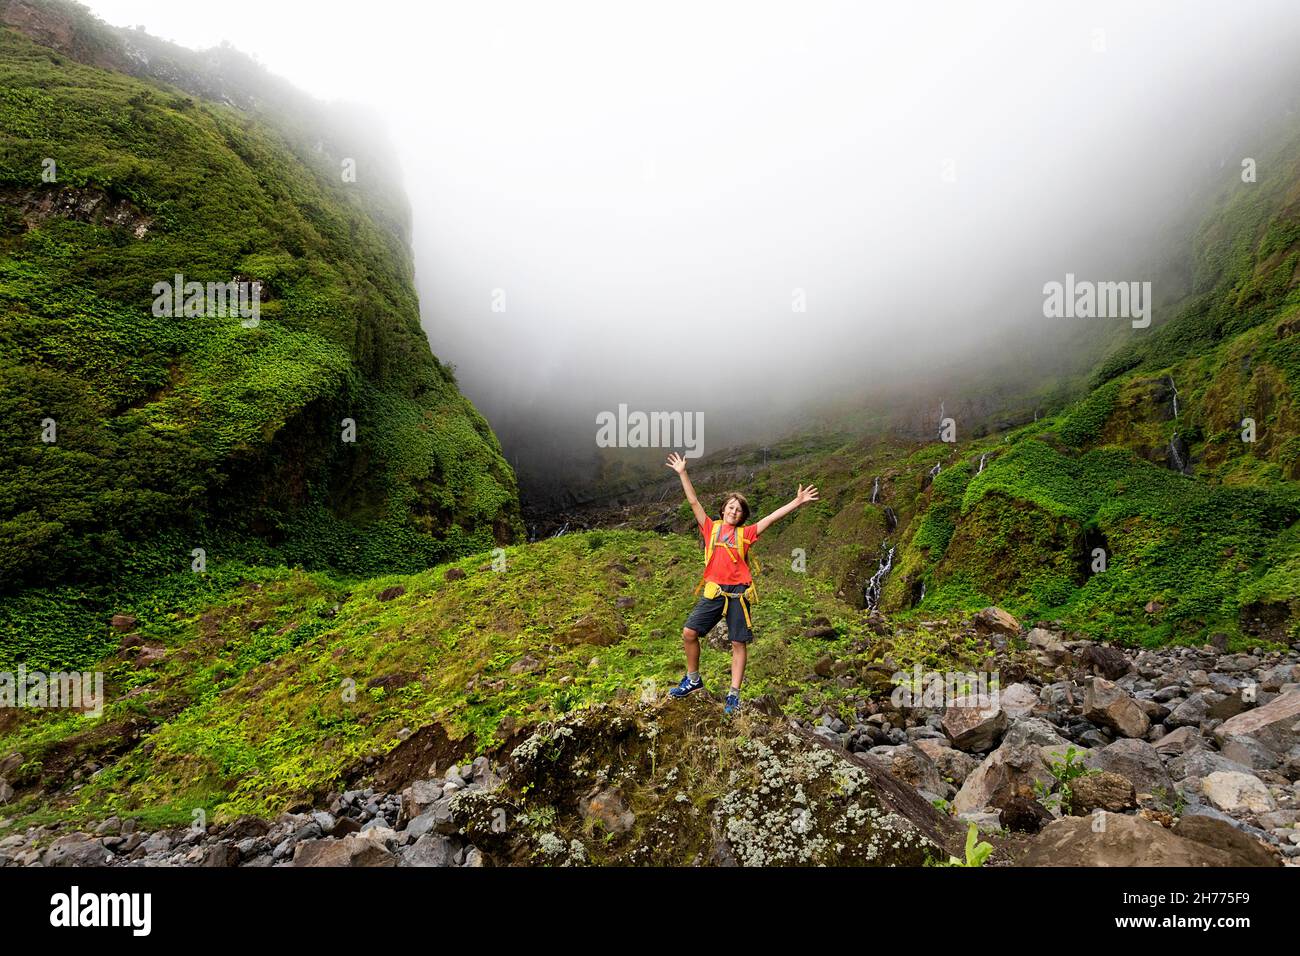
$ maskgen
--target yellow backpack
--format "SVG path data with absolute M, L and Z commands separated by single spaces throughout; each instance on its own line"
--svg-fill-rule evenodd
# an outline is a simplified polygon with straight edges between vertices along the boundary
M 715 520 L 712 527 L 712 532 L 706 540 L 705 569 L 693 593 L 698 595 L 702 588 L 704 598 L 712 599 L 721 595 L 724 599 L 724 617 L 728 608 L 731 595 L 714 582 L 706 581 L 704 577 L 712 557 L 715 546 L 722 546 L 735 564 L 746 560 L 746 543 L 743 533 L 743 526 L 737 526 L 735 534 L 736 545 L 734 549 L 725 542 L 721 541 L 721 530 L 726 522 Z M 757 603 L 758 595 L 755 583 L 751 580 L 750 586 L 739 597 L 744 611 L 747 625 L 752 626 L 748 605 Z M 761 567 L 757 559 L 750 557 L 748 564 L 752 577 L 761 571 Z

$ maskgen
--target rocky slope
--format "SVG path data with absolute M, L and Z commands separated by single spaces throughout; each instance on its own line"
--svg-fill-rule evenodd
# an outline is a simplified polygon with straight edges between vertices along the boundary
M 2 865 L 405 866 L 559 865 L 917 865 L 962 857 L 963 829 L 974 824 L 995 849 L 988 865 L 1300 866 L 1300 648 L 1225 656 L 1214 646 L 1127 653 L 1043 627 L 1024 632 L 1005 612 L 987 608 L 967 626 L 968 635 L 991 644 L 995 669 L 1020 678 L 987 697 L 927 699 L 929 676 L 913 687 L 917 698 L 866 692 L 851 710 L 829 706 L 807 720 L 784 718 L 772 698 L 759 698 L 735 719 L 724 718 L 717 699 L 701 692 L 683 701 L 664 700 L 654 688 L 547 721 L 487 756 L 459 763 L 445 736 L 402 728 L 397 748 L 366 765 L 362 788 L 334 791 L 270 820 L 248 815 L 209 824 L 205 813 L 188 826 L 146 832 L 130 814 L 110 816 L 88 832 L 65 822 L 29 827 L 0 839 Z M 840 659 L 813 679 L 871 685 L 850 660 Z

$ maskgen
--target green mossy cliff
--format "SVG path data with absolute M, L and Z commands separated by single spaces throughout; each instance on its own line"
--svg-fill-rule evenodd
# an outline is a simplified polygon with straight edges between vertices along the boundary
M 0 589 L 23 592 L 0 613 L 7 640 L 76 638 L 79 608 L 103 607 L 109 584 L 124 594 L 143 580 L 190 567 L 193 549 L 203 548 L 210 567 L 230 559 L 325 568 L 352 575 L 412 570 L 515 540 L 521 533 L 515 479 L 488 424 L 458 391 L 453 372 L 432 354 L 420 325 L 400 178 L 372 131 L 329 114 L 230 49 L 194 55 L 134 31 L 114 31 L 70 3 L 0 2 L 0 214 Z M 236 318 L 154 316 L 154 285 L 180 274 L 194 282 L 260 282 L 260 323 L 250 328 Z M 344 441 L 345 418 L 355 422 L 355 442 Z M 355 181 L 344 175 L 347 160 L 355 161 Z

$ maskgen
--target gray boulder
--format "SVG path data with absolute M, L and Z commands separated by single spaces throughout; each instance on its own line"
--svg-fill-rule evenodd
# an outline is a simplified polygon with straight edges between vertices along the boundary
M 1163 792 L 1169 795 L 1173 790 L 1173 782 L 1156 747 L 1142 740 L 1132 739 L 1121 739 L 1105 747 L 1092 751 L 1084 761 L 1085 766 L 1118 774 L 1131 782 L 1138 793 L 1152 794 Z
M 1150 725 L 1150 720 L 1134 698 L 1115 683 L 1100 677 L 1094 677 L 1088 686 L 1083 709 L 1084 717 L 1096 724 L 1110 729 L 1122 736 L 1134 738 L 1144 737 Z

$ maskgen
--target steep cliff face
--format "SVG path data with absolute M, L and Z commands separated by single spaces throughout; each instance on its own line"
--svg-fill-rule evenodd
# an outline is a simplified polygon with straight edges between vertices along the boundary
M 329 566 L 352 574 L 411 569 L 513 540 L 521 532 L 515 479 L 489 426 L 457 389 L 452 372 L 432 354 L 419 322 L 409 247 L 409 214 L 395 167 L 375 135 L 347 117 L 331 114 L 231 49 L 194 54 L 135 31 L 114 31 L 71 3 L 0 1 L 0 420 L 0 580 L 6 590 L 186 569 L 200 547 L 209 561 L 241 559 Z M 211 284 L 233 283 L 259 304 L 256 316 L 220 308 Z M 193 309 L 185 306 L 196 287 L 205 295 Z

